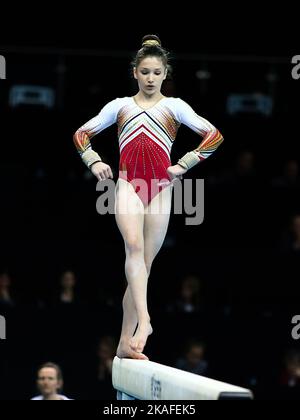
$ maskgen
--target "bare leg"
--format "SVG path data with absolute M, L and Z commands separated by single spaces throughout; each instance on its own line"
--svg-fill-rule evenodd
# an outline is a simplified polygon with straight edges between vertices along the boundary
M 147 294 L 148 276 L 145 263 L 143 250 L 136 250 L 127 251 L 126 255 L 125 272 L 136 309 L 138 321 L 138 328 L 134 336 L 130 341 L 130 345 L 132 349 L 142 353 L 145 346 L 147 338 L 153 331 L 150 322 L 150 317 L 147 304 Z
M 128 303 L 128 296 L 125 295 L 124 307 L 131 306 L 135 307 L 139 326 L 134 342 L 131 342 L 131 349 L 137 352 L 141 353 L 145 345 L 148 335 L 152 333 L 152 329 L 147 304 L 147 291 L 148 275 L 144 259 L 144 242 L 143 235 L 144 213 L 144 207 L 140 199 L 131 185 L 124 180 L 120 179 L 118 183 L 116 194 L 116 220 L 119 228 L 124 240 L 126 253 L 125 272 L 134 305 Z M 133 314 L 127 310 L 124 314 L 125 315 L 124 326 L 124 336 L 131 332 L 133 335 Z M 132 324 L 129 324 L 131 320 Z
M 169 220 L 169 214 L 171 206 L 171 188 L 165 188 L 162 192 L 153 199 L 149 208 L 139 208 L 144 211 L 143 235 L 144 247 L 144 261 L 146 268 L 147 275 L 144 279 L 146 288 L 145 293 L 145 300 L 146 302 L 147 283 L 152 263 L 162 244 L 166 234 Z M 121 337 L 117 353 L 118 357 L 143 358 L 148 358 L 140 353 L 144 347 L 148 336 L 152 331 L 151 324 L 145 331 L 141 322 L 139 322 L 139 328 L 131 341 L 130 339 L 134 333 L 138 321 L 139 321 L 137 312 L 135 302 L 132 296 L 130 287 L 128 287 L 124 295 L 123 304 L 124 313 Z M 125 185 L 126 181 L 121 180 L 121 186 L 117 190 L 116 202 L 118 202 L 121 210 L 123 201 L 122 190 L 124 188 L 130 189 L 131 186 Z M 123 221 L 121 216 L 118 216 L 116 210 L 116 218 L 123 237 L 126 233 L 126 228 L 122 224 Z M 142 204 L 137 196 L 137 207 Z M 126 222 L 131 221 L 127 216 Z M 130 266 L 130 256 L 128 262 Z M 128 201 L 128 197 L 125 199 Z
M 121 337 L 131 339 L 135 332 L 138 324 L 138 319 L 134 301 L 131 294 L 130 287 L 128 286 L 124 295 L 123 300 L 123 307 L 124 315 L 122 327 Z
M 131 295 L 130 289 L 131 288 L 127 287 L 123 300 L 123 319 L 121 335 L 120 340 L 117 351 L 117 356 L 121 358 L 127 358 L 148 359 L 148 357 L 140 353 L 134 351 L 130 346 L 130 340 L 134 334 L 137 326 L 138 320 L 135 305 Z
M 149 277 L 150 272 L 153 261 L 163 243 L 167 231 L 170 215 L 172 192 L 171 187 L 167 187 L 154 197 L 149 206 L 144 209 L 144 225 L 143 229 L 144 245 L 144 259 L 148 276 Z M 132 348 L 136 348 L 137 342 L 142 341 L 143 343 L 143 331 L 140 322 L 137 330 L 131 341 Z

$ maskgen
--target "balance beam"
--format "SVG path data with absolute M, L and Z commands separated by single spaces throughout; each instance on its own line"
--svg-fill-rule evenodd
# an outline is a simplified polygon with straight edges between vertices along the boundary
M 250 390 L 225 383 L 187 372 L 150 361 L 127 359 L 121 359 L 116 356 L 113 362 L 112 376 L 113 386 L 117 391 L 117 400 L 124 400 L 217 400 L 234 399 L 253 400 L 253 395 Z

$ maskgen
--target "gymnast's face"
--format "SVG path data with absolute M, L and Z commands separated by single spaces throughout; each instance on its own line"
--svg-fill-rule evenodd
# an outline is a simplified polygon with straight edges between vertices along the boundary
M 149 57 L 144 58 L 134 70 L 134 76 L 136 80 L 137 78 L 139 88 L 145 95 L 151 97 L 155 96 L 155 94 L 160 93 L 162 83 L 165 79 L 167 74 L 167 70 L 162 61 L 159 57 L 152 56 L 154 57 L 149 56 Z

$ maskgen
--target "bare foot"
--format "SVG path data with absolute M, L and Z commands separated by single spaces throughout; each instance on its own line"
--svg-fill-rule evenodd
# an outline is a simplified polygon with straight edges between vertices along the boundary
M 126 358 L 144 360 L 149 360 L 149 358 L 147 356 L 140 352 L 137 352 L 132 349 L 129 344 L 129 340 L 127 341 L 123 341 L 122 339 L 119 344 L 116 355 L 120 358 Z
M 132 350 L 136 351 L 140 353 L 144 350 L 148 336 L 152 334 L 153 330 L 151 325 L 149 321 L 145 322 L 138 325 L 138 328 L 135 334 L 131 339 L 129 343 Z

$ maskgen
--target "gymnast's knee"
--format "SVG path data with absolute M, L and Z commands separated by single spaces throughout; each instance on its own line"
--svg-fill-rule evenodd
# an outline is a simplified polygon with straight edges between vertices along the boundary
M 144 251 L 144 247 L 142 241 L 135 238 L 133 238 L 125 242 L 126 254 L 126 256 L 129 257 L 133 255 L 143 255 Z

